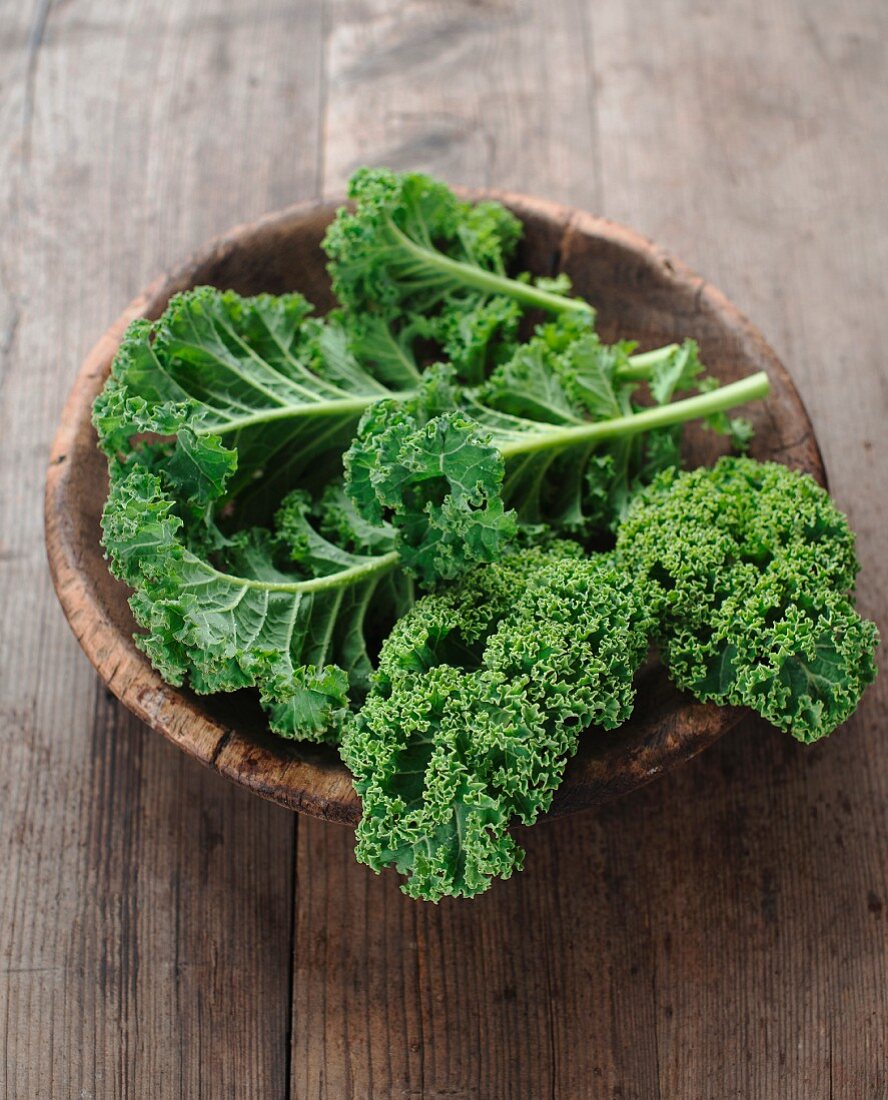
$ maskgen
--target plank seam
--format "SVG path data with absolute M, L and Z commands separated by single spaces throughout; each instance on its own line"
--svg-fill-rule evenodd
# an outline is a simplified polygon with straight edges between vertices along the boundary
M 290 925 L 289 934 L 287 1022 L 284 1058 L 285 1086 L 285 1100 L 293 1100 L 293 1059 L 292 1055 L 294 1032 L 295 990 L 295 957 L 297 936 L 296 931 L 297 919 L 298 861 L 298 845 L 299 815 L 293 812 L 290 904 L 289 921 Z

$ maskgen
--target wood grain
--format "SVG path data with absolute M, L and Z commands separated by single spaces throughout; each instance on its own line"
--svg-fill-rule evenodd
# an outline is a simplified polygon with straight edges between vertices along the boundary
M 807 751 L 758 726 L 736 732 L 687 767 L 605 808 L 529 831 L 524 876 L 482 899 L 484 926 L 452 907 L 432 919 L 396 905 L 384 881 L 330 927 L 331 900 L 356 887 L 360 871 L 347 864 L 347 838 L 309 821 L 300 826 L 299 866 L 312 868 L 313 894 L 297 900 L 301 935 L 324 927 L 327 950 L 302 978 L 307 1001 L 326 987 L 329 966 L 349 997 L 350 1013 L 326 1012 L 326 1030 L 304 1051 L 317 1075 L 294 1078 L 298 1096 L 369 1095 L 370 1072 L 381 1096 L 816 1098 L 888 1095 L 888 927 L 888 784 L 880 681 L 850 725 L 828 743 Z M 464 182 L 534 190 L 629 222 L 678 251 L 737 300 L 784 352 L 822 435 L 834 491 L 860 531 L 862 606 L 885 625 L 884 518 L 872 495 L 888 474 L 888 452 L 876 427 L 888 405 L 879 348 L 887 336 L 878 270 L 884 258 L 887 154 L 884 9 L 865 1 L 840 6 L 789 0 L 737 7 L 687 0 L 626 3 L 482 5 L 483 19 L 450 28 L 454 5 L 415 5 L 415 21 L 400 24 L 389 5 L 337 5 L 330 55 L 334 68 L 327 114 L 337 121 L 325 184 L 336 183 L 357 158 L 385 162 L 406 146 L 410 160 Z M 400 942 L 409 961 L 421 919 L 439 932 L 421 965 L 384 980 L 337 963 L 341 949 L 352 959 L 377 959 L 379 943 Z M 406 1055 L 416 1024 L 385 1030 L 393 982 L 411 1007 L 407 1018 L 435 1024 L 419 1039 L 421 1058 Z M 362 1051 L 334 1077 L 320 1050 Z M 437 114 L 404 113 L 421 82 Z M 435 992 L 454 1006 L 449 1029 L 430 1013 Z M 386 1045 L 399 1052 L 387 1077 L 373 1059 Z M 329 893 L 319 897 L 317 865 L 332 867 Z M 447 46 L 430 60 L 422 46 L 442 32 Z M 400 62 L 382 69 L 374 63 L 380 51 Z M 477 137 L 492 125 L 495 141 Z
M 832 490 L 859 532 L 861 605 L 887 628 L 884 485 L 888 482 L 885 274 L 888 263 L 888 10 L 880 0 L 754 0 L 739 6 L 700 0 L 398 0 L 147 0 L 136 6 L 101 0 L 29 0 L 0 8 L 0 432 L 0 616 L 0 1096 L 17 1098 L 234 1096 L 352 1098 L 819 1100 L 888 1098 L 888 767 L 884 671 L 852 723 L 826 743 L 807 750 L 758 725 L 736 731 L 690 765 L 608 807 L 526 831 L 527 871 L 467 906 L 418 907 L 353 861 L 351 832 L 301 818 L 294 845 L 294 817 L 226 784 L 138 725 L 101 692 L 54 602 L 41 548 L 40 490 L 52 433 L 78 362 L 135 291 L 210 235 L 293 201 L 340 189 L 350 165 L 363 160 L 434 169 L 456 182 L 543 194 L 636 226 L 704 273 L 756 320 L 798 381 L 826 455 Z
M 136 6 L 77 0 L 69 4 L 30 1 L 0 8 L 0 190 L 4 228 L 0 249 L 0 425 L 4 446 L 0 474 L 0 608 L 0 698 L 0 1097 L 42 1098 L 281 1095 L 286 1089 L 294 829 L 292 817 L 218 781 L 133 721 L 103 690 L 75 645 L 54 601 L 41 545 L 40 474 L 69 383 L 89 346 L 138 288 L 212 233 L 317 189 L 321 39 L 320 5 L 149 2 Z

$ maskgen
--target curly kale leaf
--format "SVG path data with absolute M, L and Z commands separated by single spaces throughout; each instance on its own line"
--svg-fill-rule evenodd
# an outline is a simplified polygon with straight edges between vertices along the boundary
M 245 513 L 251 500 L 256 515 L 295 484 L 322 485 L 338 472 L 341 454 L 348 445 L 363 411 L 373 402 L 408 390 L 415 377 L 381 378 L 373 374 L 372 365 L 360 364 L 348 348 L 348 336 L 340 325 L 309 318 L 311 307 L 300 294 L 243 298 L 233 292 L 204 287 L 174 296 L 159 321 L 137 320 L 129 327 L 113 364 L 111 377 L 94 405 L 94 422 L 105 453 L 125 458 L 140 448 L 144 434 L 172 435 L 169 417 L 182 419 L 191 438 L 216 438 L 237 453 L 237 469 L 228 482 L 227 493 Z
M 515 534 L 515 517 L 505 511 L 499 492 L 502 484 L 502 462 L 472 421 L 452 410 L 441 416 L 442 409 L 456 410 L 461 398 L 446 369 L 429 370 L 421 395 L 397 410 L 392 402 L 377 402 L 362 418 L 359 433 L 345 457 L 346 484 L 357 511 L 372 524 L 391 523 L 398 530 L 398 547 L 404 567 L 426 585 L 460 576 L 469 563 L 492 562 L 503 556 Z
M 244 498 L 256 497 L 256 483 L 286 485 L 295 472 L 309 485 L 323 468 L 336 469 L 362 409 L 393 392 L 356 364 L 336 330 L 308 318 L 309 307 L 300 296 L 245 298 L 204 288 L 175 298 L 158 322 L 136 321 L 126 333 L 106 387 L 94 405 L 94 421 L 109 462 L 111 486 L 103 517 L 103 541 L 114 573 L 135 590 L 130 603 L 137 621 L 147 632 L 136 640 L 169 683 L 188 681 L 197 692 L 231 691 L 246 686 L 258 687 L 273 729 L 289 737 L 332 738 L 343 715 L 367 688 L 374 646 L 412 599 L 412 584 L 399 569 L 393 531 L 358 518 L 341 489 L 329 485 L 317 507 L 305 492 L 291 493 L 277 511 L 276 529 L 236 526 L 229 512 L 244 516 Z
M 103 517 L 103 539 L 114 575 L 135 589 L 129 604 L 138 623 L 146 631 L 135 639 L 167 682 L 180 685 L 186 678 L 198 693 L 228 692 L 247 687 L 258 688 L 273 730 L 284 736 L 335 740 L 343 715 L 367 687 L 372 666 L 368 643 L 368 623 L 375 620 L 382 635 L 412 600 L 410 585 L 397 568 L 396 550 L 368 555 L 351 553 L 322 537 L 312 520 L 309 499 L 297 490 L 281 505 L 277 532 L 254 528 L 220 540 L 211 560 L 191 539 L 161 476 L 138 465 L 115 468 Z
M 633 357 L 631 344 L 602 345 L 586 318 L 570 317 L 537 327 L 536 334 L 474 390 L 460 389 L 442 367 L 427 372 L 417 393 L 405 401 L 379 401 L 365 415 L 345 459 L 348 488 L 359 510 L 372 522 L 389 521 L 400 531 L 403 564 L 426 585 L 454 578 L 474 563 L 496 561 L 514 537 L 518 524 L 546 525 L 580 538 L 613 528 L 627 509 L 630 498 L 660 470 L 677 463 L 680 426 L 685 420 L 721 418 L 726 407 L 767 394 L 768 380 L 762 373 L 717 390 L 703 384 L 693 343 Z M 677 387 L 703 389 L 694 396 L 660 406 L 642 407 L 634 400 L 640 382 L 648 380 L 662 397 L 671 397 Z
M 523 309 L 593 313 L 587 303 L 564 295 L 569 285 L 563 280 L 542 287 L 527 277 L 509 279 L 505 270 L 523 230 L 518 219 L 497 202 L 470 203 L 459 200 L 445 184 L 418 173 L 397 174 L 388 170 L 361 168 L 350 178 L 349 193 L 355 209 L 341 208 L 324 239 L 334 291 L 357 334 L 356 353 L 380 337 L 380 321 L 389 331 L 389 341 L 416 358 L 424 344 L 436 347 L 436 357 L 445 357 L 462 379 L 478 382 L 514 343 Z
M 408 877 L 403 889 L 411 896 L 436 901 L 445 896 L 471 896 L 487 889 L 493 877 L 507 878 L 522 865 L 523 853 L 506 830 L 515 820 L 531 825 L 549 806 L 583 730 L 591 725 L 611 730 L 626 720 L 633 706 L 633 675 L 646 654 L 649 624 L 633 590 L 608 557 L 584 558 L 575 544 L 560 543 L 547 550 L 527 550 L 469 574 L 459 586 L 423 598 L 398 623 L 383 646 L 373 688 L 360 714 L 348 724 L 340 750 L 353 775 L 364 807 L 357 835 L 357 857 L 377 871 L 391 865 Z
M 812 742 L 828 734 L 851 715 L 875 672 L 876 627 L 858 615 L 851 595 L 858 567 L 852 534 L 844 517 L 813 479 L 777 464 L 725 458 L 714 466 L 687 473 L 666 472 L 638 497 L 618 531 L 617 552 L 621 563 L 636 576 L 655 619 L 664 661 L 676 683 L 704 700 L 748 706 L 801 741 Z

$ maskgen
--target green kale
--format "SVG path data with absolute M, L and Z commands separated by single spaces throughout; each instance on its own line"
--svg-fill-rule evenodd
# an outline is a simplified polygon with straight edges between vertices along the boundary
M 459 585 L 422 599 L 397 624 L 383 646 L 374 685 L 361 712 L 347 725 L 340 748 L 364 804 L 357 835 L 357 858 L 378 871 L 389 864 L 408 877 L 403 889 L 411 896 L 436 901 L 445 895 L 471 896 L 487 889 L 493 876 L 505 878 L 522 865 L 523 853 L 506 830 L 515 820 L 531 825 L 549 806 L 582 731 L 591 725 L 612 730 L 628 718 L 634 700 L 633 675 L 646 654 L 649 624 L 633 588 L 610 556 L 584 557 L 576 543 L 559 543 L 546 550 L 527 550 L 469 574 Z
M 377 353 L 416 356 L 423 343 L 433 345 L 436 357 L 445 357 L 461 379 L 476 383 L 514 344 L 522 310 L 532 308 L 593 314 L 587 302 L 566 296 L 567 281 L 512 279 L 505 272 L 523 230 L 520 221 L 497 202 L 471 203 L 459 200 L 445 184 L 418 173 L 397 174 L 387 170 L 363 168 L 351 177 L 348 194 L 356 206 L 339 210 L 324 239 L 334 292 L 343 307 L 355 336 L 354 349 L 359 356 L 375 345 Z
M 204 287 L 173 299 L 159 322 L 135 321 L 126 334 L 104 390 L 94 405 L 94 421 L 108 458 L 111 486 L 103 517 L 103 541 L 114 573 L 134 589 L 130 607 L 145 632 L 136 641 L 169 683 L 188 681 L 197 692 L 230 691 L 249 686 L 258 687 L 273 730 L 287 736 L 334 739 L 342 716 L 366 689 L 376 642 L 412 600 L 412 585 L 399 568 L 393 530 L 361 521 L 340 489 L 328 486 L 316 507 L 306 491 L 291 492 L 277 511 L 275 529 L 235 524 L 228 512 L 241 517 L 260 500 L 273 500 L 297 478 L 307 486 L 341 468 L 341 455 L 364 407 L 392 391 L 355 363 L 337 331 L 308 318 L 309 307 L 299 295 L 245 299 Z
M 403 400 L 377 402 L 367 411 L 345 458 L 347 486 L 359 510 L 372 522 L 390 521 L 399 531 L 403 564 L 426 585 L 455 578 L 474 563 L 496 561 L 515 538 L 518 523 L 549 526 L 577 538 L 613 528 L 625 512 L 631 497 L 660 470 L 677 464 L 680 424 L 701 418 L 720 430 L 732 430 L 723 410 L 768 393 L 768 379 L 761 373 L 719 389 L 699 377 L 701 369 L 693 342 L 634 357 L 632 344 L 603 345 L 585 318 L 572 316 L 539 326 L 533 338 L 493 371 L 484 385 L 466 391 L 443 366 L 427 371 L 417 392 Z M 634 400 L 641 381 L 647 381 L 654 398 L 669 401 L 677 389 L 698 389 L 694 397 L 645 408 Z
M 114 472 L 103 516 L 103 539 L 114 575 L 135 589 L 129 603 L 138 624 L 146 630 L 135 639 L 167 682 L 180 685 L 186 678 L 197 693 L 229 692 L 246 687 L 258 688 L 272 730 L 284 736 L 335 741 L 343 716 L 367 687 L 372 666 L 367 632 L 371 613 L 382 635 L 412 601 L 411 585 L 397 568 L 398 556 L 393 549 L 373 555 L 352 554 L 323 538 L 312 523 L 308 498 L 297 491 L 283 503 L 277 533 L 255 527 L 238 533 L 219 545 L 212 557 L 191 545 L 163 478 L 142 465 Z
M 617 555 L 624 568 L 635 576 L 654 619 L 664 662 L 676 683 L 704 700 L 748 706 L 804 743 L 829 734 L 852 714 L 863 691 L 875 676 L 876 627 L 857 613 L 851 595 L 858 566 L 847 520 L 813 479 L 777 464 L 725 458 L 714 466 L 687 473 L 664 472 L 635 500 L 618 532 Z
M 875 673 L 876 628 L 857 614 L 852 597 L 857 564 L 848 523 L 813 480 L 778 466 L 736 457 L 688 474 L 677 472 L 682 424 L 697 418 L 745 449 L 752 427 L 726 410 L 769 392 L 763 373 L 722 388 L 704 373 L 693 341 L 639 353 L 628 341 L 605 346 L 594 332 L 592 306 L 569 295 L 569 280 L 509 276 L 521 233 L 521 223 L 498 203 L 468 204 L 428 176 L 363 169 L 350 182 L 351 209 L 340 211 L 324 239 L 339 307 L 320 321 L 300 294 L 248 298 L 206 287 L 175 296 L 158 321 L 138 320 L 127 331 L 93 415 L 111 478 L 101 528 L 112 573 L 130 586 L 139 644 L 166 681 L 209 693 L 257 688 L 272 729 L 284 736 L 337 742 L 363 802 L 356 854 L 375 870 L 394 865 L 412 897 L 473 896 L 521 867 L 525 855 L 508 831 L 546 812 L 584 729 L 614 730 L 632 713 L 635 674 L 654 639 L 674 682 L 704 700 L 748 706 L 804 742 L 823 737 L 849 716 Z M 580 547 L 605 531 L 617 535 L 614 552 L 587 556 Z M 437 591 L 415 601 L 412 576 Z M 532 309 L 550 318 L 530 329 Z
M 137 320 L 129 327 L 113 364 L 111 377 L 95 404 L 93 419 L 103 448 L 109 455 L 126 457 L 141 449 L 131 443 L 149 433 L 169 436 L 178 431 L 182 455 L 192 440 L 217 439 L 237 454 L 236 470 L 232 468 L 226 492 L 243 510 L 249 504 L 257 515 L 265 506 L 265 519 L 289 487 L 321 487 L 341 470 L 341 454 L 348 445 L 363 411 L 374 401 L 410 393 L 410 379 L 380 380 L 368 365 L 360 364 L 348 349 L 348 337 L 340 325 L 310 318 L 311 305 L 299 294 L 243 298 L 233 292 L 202 287 L 173 297 L 159 321 Z

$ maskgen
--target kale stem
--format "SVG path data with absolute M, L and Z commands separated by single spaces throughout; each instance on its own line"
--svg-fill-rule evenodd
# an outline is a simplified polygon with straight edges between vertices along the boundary
M 198 563 L 211 574 L 228 582 L 233 586 L 245 589 L 296 594 L 302 594 L 340 588 L 353 583 L 358 583 L 375 575 L 392 570 L 400 559 L 399 551 L 395 550 L 372 558 L 368 557 L 366 561 L 333 573 L 291 582 L 272 582 L 238 576 L 220 571 L 189 553 L 188 560 Z
M 550 312 L 570 312 L 593 313 L 593 309 L 584 299 L 561 296 L 526 283 L 521 282 L 451 258 L 437 251 L 417 244 L 391 222 L 391 230 L 397 236 L 399 244 L 425 265 L 447 273 L 460 282 L 476 289 L 510 297 L 532 307 L 537 307 Z
M 749 401 L 765 397 L 770 391 L 769 377 L 763 372 L 759 372 L 744 379 L 717 389 L 666 405 L 646 408 L 634 414 L 567 428 L 552 427 L 528 432 L 526 436 L 516 435 L 513 441 L 500 445 L 499 449 L 505 460 L 519 455 L 554 449 L 568 448 L 575 445 L 594 443 L 620 436 L 630 435 L 695 419 L 703 418 Z
M 356 418 L 368 407 L 383 398 L 395 401 L 408 400 L 416 395 L 416 390 L 392 391 L 385 395 L 373 394 L 354 398 L 334 399 L 287 405 L 240 416 L 231 416 L 225 420 L 216 421 L 212 420 L 193 429 L 197 436 L 224 435 L 251 427 L 280 420 L 297 419 L 301 417 L 318 419 L 326 417 L 335 418 L 352 416 Z
M 653 368 L 660 363 L 666 361 L 680 346 L 676 343 L 672 343 L 647 352 L 635 354 L 629 357 L 628 365 L 617 370 L 617 377 L 621 380 L 643 380 L 648 378 Z

